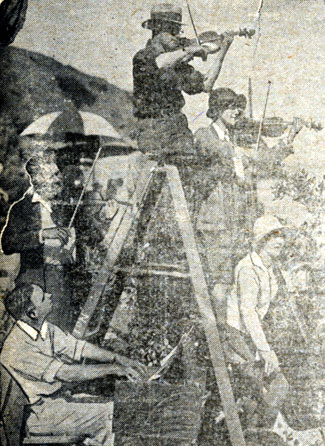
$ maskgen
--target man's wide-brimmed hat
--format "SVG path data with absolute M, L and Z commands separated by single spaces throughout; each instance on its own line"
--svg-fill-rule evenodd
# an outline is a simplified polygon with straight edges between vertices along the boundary
M 209 108 L 206 115 L 210 118 L 216 117 L 215 116 L 216 111 L 220 111 L 225 110 L 231 106 L 236 106 L 239 108 L 244 110 L 246 107 L 247 101 L 246 97 L 242 94 L 236 94 L 232 89 L 228 88 L 219 88 L 214 90 L 210 93 L 209 100 Z
M 142 27 L 146 29 L 153 29 L 155 25 L 155 22 L 163 21 L 173 23 L 180 25 L 184 25 L 182 22 L 182 10 L 181 8 L 169 3 L 162 3 L 153 6 L 151 10 L 151 15 L 150 19 L 143 22 Z
M 272 215 L 264 215 L 256 220 L 253 228 L 254 242 L 258 243 L 268 236 L 273 234 L 282 236 L 287 235 L 290 230 L 287 226 L 282 225 L 278 219 L 278 218 Z

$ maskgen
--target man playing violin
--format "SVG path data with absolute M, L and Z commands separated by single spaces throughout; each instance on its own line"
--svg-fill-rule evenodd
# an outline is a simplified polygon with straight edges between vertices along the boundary
M 61 200 L 62 190 L 62 177 L 55 162 L 54 154 L 48 149 L 37 157 L 31 158 L 26 165 L 26 170 L 31 185 L 22 198 L 11 208 L 8 221 L 3 232 L 1 241 L 3 252 L 7 254 L 20 253 L 20 269 L 16 282 L 17 286 L 22 283 L 33 283 L 39 285 L 52 295 L 53 303 L 53 309 L 50 320 L 64 329 L 71 328 L 72 313 L 71 300 L 72 288 L 70 282 L 70 276 L 69 272 L 75 260 L 75 229 L 67 230 L 69 216 Z
M 134 98 L 134 114 L 138 119 L 139 123 L 138 136 L 138 144 L 140 151 L 152 153 L 160 161 L 170 162 L 174 163 L 189 156 L 195 156 L 192 133 L 189 129 L 187 118 L 181 111 L 185 104 L 183 92 L 191 95 L 210 90 L 218 76 L 225 56 L 233 40 L 233 36 L 225 34 L 222 39 L 211 44 L 199 44 L 187 39 L 180 37 L 183 25 L 181 8 L 168 4 L 160 4 L 153 7 L 151 11 L 151 18 L 142 24 L 143 28 L 152 30 L 152 37 L 147 43 L 146 47 L 138 52 L 133 60 Z M 205 76 L 188 63 L 196 57 L 206 60 L 208 54 L 217 53 L 216 60 Z

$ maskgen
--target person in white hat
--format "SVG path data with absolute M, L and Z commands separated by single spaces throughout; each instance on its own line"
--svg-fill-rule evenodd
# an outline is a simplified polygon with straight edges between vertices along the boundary
M 267 314 L 271 304 L 277 295 L 280 283 L 284 281 L 278 265 L 278 261 L 284 248 L 285 238 L 285 233 L 288 229 L 283 226 L 275 216 L 265 215 L 256 220 L 253 230 L 254 238 L 254 250 L 239 262 L 235 270 L 235 278 L 234 289 L 227 301 L 227 323 L 248 336 L 258 355 L 265 362 L 265 371 L 268 376 L 279 370 L 279 361 L 266 336 L 263 329 L 263 320 Z
M 263 389 L 263 396 L 258 403 L 256 412 L 259 416 L 256 425 L 255 417 L 251 415 L 249 422 L 254 425 L 279 436 L 279 445 L 283 439 L 283 444 L 290 438 L 290 443 L 305 445 L 322 443 L 322 436 L 319 429 L 294 430 L 289 424 L 281 412 L 287 408 L 282 405 L 290 390 L 285 377 L 279 369 L 288 365 L 283 362 L 285 358 L 277 357 L 272 347 L 272 340 L 267 334 L 268 324 L 272 324 L 272 317 L 268 319 L 273 307 L 280 304 L 281 300 L 276 298 L 284 284 L 283 279 L 278 263 L 284 251 L 285 239 L 292 234 L 293 230 L 283 226 L 275 216 L 265 215 L 256 220 L 253 230 L 254 240 L 254 249 L 238 263 L 235 272 L 235 283 L 233 291 L 227 302 L 227 323 L 233 328 L 237 329 L 250 346 L 255 348 L 256 360 L 264 361 L 264 371 L 267 376 L 268 388 L 267 392 Z M 243 374 L 245 365 L 242 361 L 240 365 Z M 296 414 L 291 417 L 291 421 L 295 419 Z M 283 318 L 285 318 L 285 309 L 283 309 Z
M 212 48 L 208 45 L 200 45 L 180 36 L 183 24 L 181 8 L 169 3 L 162 3 L 152 7 L 150 19 L 143 22 L 142 27 L 152 31 L 152 37 L 147 43 L 146 47 L 138 52 L 133 59 L 133 74 L 134 88 L 133 92 L 134 114 L 138 119 L 139 124 L 138 135 L 138 146 L 141 151 L 152 153 L 160 160 L 171 162 L 178 157 L 195 156 L 193 145 L 193 136 L 188 127 L 187 117 L 181 112 L 185 104 L 183 92 L 191 95 L 208 91 L 214 83 L 218 76 L 225 56 L 233 40 L 233 36 L 225 32 L 223 40 Z M 208 54 L 217 52 L 216 59 L 206 76 L 194 69 L 189 63 L 195 56 L 206 60 Z

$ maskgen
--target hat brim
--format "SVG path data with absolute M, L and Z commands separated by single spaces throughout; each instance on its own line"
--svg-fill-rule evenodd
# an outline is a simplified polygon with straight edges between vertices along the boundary
M 144 21 L 141 26 L 145 29 L 149 29 L 151 30 L 154 28 L 153 24 L 159 20 L 157 19 L 158 20 L 147 19 L 149 20 Z M 182 22 L 174 20 L 164 19 L 159 19 L 161 21 L 162 21 L 179 25 L 180 26 L 186 26 L 186 24 Z
M 283 226 L 281 227 L 272 229 L 272 230 L 266 233 L 260 235 L 256 237 L 254 237 L 254 242 L 256 243 L 260 243 L 263 239 L 268 237 L 269 236 L 274 234 L 278 234 L 280 236 L 288 237 L 292 235 L 295 231 L 294 229 L 287 226 Z

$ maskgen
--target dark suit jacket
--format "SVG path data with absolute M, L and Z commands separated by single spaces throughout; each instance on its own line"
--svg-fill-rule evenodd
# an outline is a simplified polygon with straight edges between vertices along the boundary
M 8 223 L 2 236 L 2 247 L 4 254 L 9 255 L 15 253 L 20 253 L 21 257 L 21 266 L 20 273 L 24 273 L 27 269 L 33 269 L 42 268 L 43 264 L 43 246 L 40 242 L 39 235 L 41 228 L 41 204 L 37 202 L 33 203 L 31 194 L 27 194 L 24 199 L 14 205 L 11 210 Z
M 24 198 L 13 206 L 9 215 L 9 220 L 2 236 L 2 247 L 4 254 L 9 255 L 15 253 L 20 253 L 21 259 L 20 276 L 27 272 L 36 271 L 41 274 L 44 266 L 44 249 L 39 237 L 39 233 L 41 229 L 41 204 L 38 202 L 32 202 L 33 195 L 28 193 Z M 67 222 L 63 222 L 61 217 L 56 211 L 57 218 L 52 214 L 53 222 L 59 224 L 60 220 L 62 225 Z

